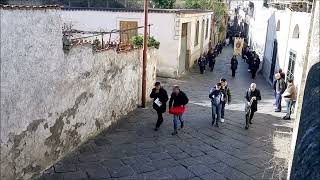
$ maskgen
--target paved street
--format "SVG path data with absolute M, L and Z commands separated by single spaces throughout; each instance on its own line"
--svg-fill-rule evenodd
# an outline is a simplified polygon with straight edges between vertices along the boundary
M 40 179 L 63 179 L 67 180 L 78 179 L 134 180 L 153 179 L 169 180 L 173 179 L 208 180 L 222 179 L 237 180 L 262 179 L 283 179 L 286 175 L 285 163 L 281 163 L 287 152 L 282 152 L 281 145 L 287 147 L 288 139 L 290 139 L 291 123 L 280 119 L 285 113 L 274 113 L 272 105 L 273 99 L 271 88 L 259 73 L 256 81 L 257 88 L 261 90 L 262 98 L 254 118 L 252 128 L 244 130 L 244 94 L 252 81 L 247 70 L 247 65 L 241 59 L 235 79 L 231 78 L 230 61 L 232 54 L 231 48 L 225 48 L 217 60 L 214 72 L 207 72 L 203 75 L 199 74 L 196 68 L 179 80 L 169 79 L 160 79 L 165 85 L 166 90 L 171 93 L 171 86 L 175 84 L 180 85 L 182 90 L 189 96 L 190 101 L 187 107 L 187 111 L 184 116 L 185 128 L 178 131 L 178 136 L 172 136 L 172 117 L 166 113 L 164 123 L 158 132 L 153 131 L 156 120 L 156 114 L 150 106 L 145 109 L 138 109 L 130 113 L 113 129 L 99 135 L 94 139 L 90 140 L 75 151 L 46 171 Z M 219 128 L 211 126 L 211 110 L 208 95 L 209 88 L 222 77 L 226 78 L 231 89 L 232 97 L 231 104 L 226 107 L 225 121 Z M 285 141 L 276 142 L 279 134 L 283 135 Z

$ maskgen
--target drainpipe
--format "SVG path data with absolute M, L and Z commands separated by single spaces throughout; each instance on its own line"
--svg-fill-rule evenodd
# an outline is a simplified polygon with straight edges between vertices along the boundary
M 145 18 L 144 25 L 144 40 L 143 57 L 143 62 L 142 79 L 142 102 L 141 107 L 144 108 L 145 108 L 146 100 L 146 75 L 147 57 L 147 51 L 148 31 L 148 0 L 144 0 L 144 20 Z

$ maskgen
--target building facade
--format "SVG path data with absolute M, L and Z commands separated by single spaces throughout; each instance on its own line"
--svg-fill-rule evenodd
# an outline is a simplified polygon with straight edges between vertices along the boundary
M 212 12 L 208 11 L 182 10 L 169 10 L 151 9 L 149 12 L 150 35 L 160 42 L 160 46 L 159 50 L 160 54 L 160 59 L 157 68 L 157 76 L 177 78 L 178 77 L 190 68 L 194 64 L 201 54 L 207 51 L 209 47 L 211 27 L 211 20 Z M 66 8 L 62 13 L 62 18 L 65 24 L 71 24 L 74 29 L 83 30 L 100 31 L 98 30 L 108 31 L 126 29 L 122 27 L 123 23 L 131 24 L 131 27 L 142 27 L 144 24 L 144 14 L 142 10 L 115 9 L 70 8 Z M 138 29 L 132 35 L 143 34 L 143 28 Z M 118 41 L 120 44 L 121 38 L 117 37 L 112 41 Z M 131 37 L 126 38 L 130 39 Z

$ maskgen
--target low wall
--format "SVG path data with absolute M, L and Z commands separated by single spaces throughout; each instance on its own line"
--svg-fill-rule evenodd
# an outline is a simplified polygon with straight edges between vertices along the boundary
M 89 137 L 106 128 L 122 116 L 136 108 L 140 102 L 141 92 L 142 62 L 142 55 L 140 50 L 117 54 L 114 50 L 98 52 L 93 52 L 91 45 L 73 46 L 69 52 L 64 53 L 62 49 L 62 27 L 59 10 L 27 9 L 1 9 L 1 151 L 1 179 L 29 179 L 36 173 L 41 171 L 72 150 Z M 147 70 L 147 93 L 149 94 L 155 80 L 156 73 L 157 51 L 150 49 Z

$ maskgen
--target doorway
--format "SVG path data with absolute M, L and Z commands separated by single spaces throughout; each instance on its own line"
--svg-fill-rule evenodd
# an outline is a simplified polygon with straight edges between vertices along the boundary
M 274 40 L 273 49 L 272 61 L 271 66 L 269 78 L 269 79 L 272 83 L 274 79 L 275 69 L 277 57 L 278 44 L 276 40 Z
M 183 73 L 184 71 L 189 69 L 189 60 L 187 56 L 187 47 L 188 29 L 188 23 L 184 23 L 182 24 L 181 39 L 180 48 L 179 65 L 179 74 Z

